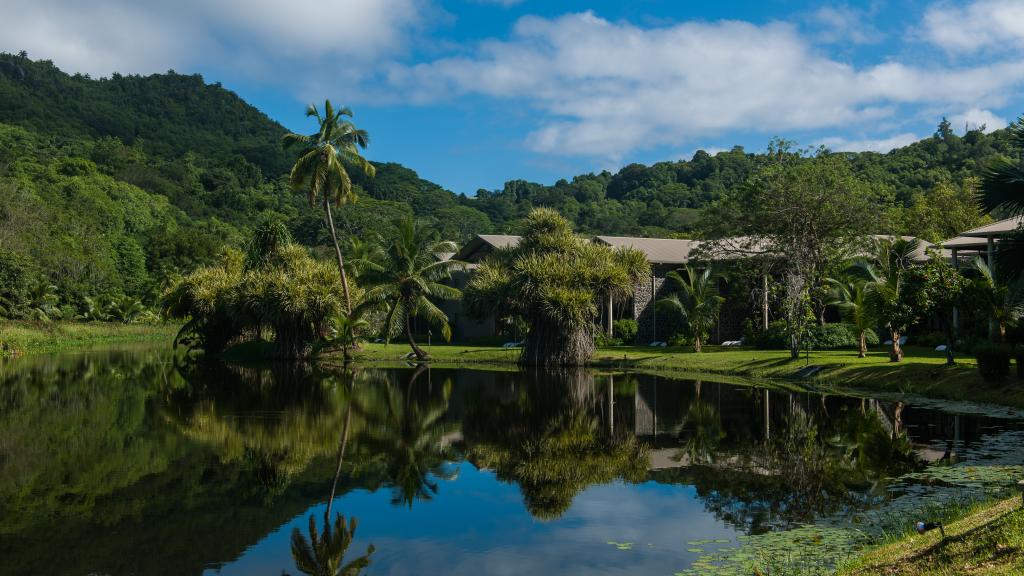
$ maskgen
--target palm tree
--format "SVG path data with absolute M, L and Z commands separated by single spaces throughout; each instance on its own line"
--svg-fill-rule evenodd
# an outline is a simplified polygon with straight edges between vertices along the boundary
M 874 326 L 875 320 L 867 303 L 866 281 L 854 278 L 841 280 L 829 278 L 827 282 L 832 286 L 831 297 L 827 303 L 838 308 L 844 321 L 854 327 L 858 334 L 859 349 L 858 358 L 866 358 L 867 348 L 866 332 Z
M 898 362 L 904 359 L 900 339 L 905 330 L 916 321 L 918 312 L 906 302 L 910 265 L 911 267 L 913 255 L 918 249 L 920 242 L 916 239 L 909 240 L 901 238 L 891 239 L 886 238 L 876 241 L 874 260 L 861 262 L 854 268 L 866 279 L 867 302 L 873 315 L 886 322 L 891 338 L 890 361 Z
M 987 169 L 983 177 L 980 198 L 983 209 L 987 211 L 1004 210 L 1012 216 L 1024 215 L 1024 163 L 1020 159 L 1014 160 L 1004 158 L 997 161 Z M 1016 279 L 1024 270 L 1024 231 L 1004 239 L 1000 242 L 997 263 L 1006 271 L 1001 273 Z M 1024 152 L 1024 115 L 1010 126 L 1009 132 L 1018 154 Z
M 412 329 L 412 318 L 423 318 L 431 324 L 440 327 L 446 340 L 452 339 L 447 315 L 430 299 L 453 300 L 461 298 L 461 291 L 442 282 L 451 279 L 451 273 L 465 265 L 459 261 L 444 259 L 440 255 L 456 251 L 454 243 L 446 241 L 435 242 L 430 239 L 430 231 L 423 227 L 417 226 L 411 218 L 405 218 L 396 222 L 396 231 L 385 251 L 379 271 L 366 274 L 368 288 L 358 312 L 375 309 L 385 309 L 384 330 L 387 341 L 404 331 L 409 344 L 418 361 L 428 360 L 429 355 L 416 344 Z
M 694 351 L 701 352 L 703 343 L 717 320 L 719 311 L 724 299 L 718 293 L 717 276 L 709 267 L 699 272 L 687 264 L 682 269 L 683 275 L 676 271 L 669 272 L 666 276 L 666 282 L 677 291 L 671 296 L 658 300 L 656 306 L 679 314 L 686 320 L 694 340 Z
M 978 284 L 987 298 L 985 305 L 988 309 L 991 318 L 996 324 L 1000 341 L 1005 341 L 1006 330 L 1008 325 L 1013 325 L 1024 316 L 1024 280 L 1018 279 L 1008 286 L 996 282 L 991 269 L 980 256 L 976 256 L 971 266 L 979 272 Z
M 346 564 L 343 564 L 344 556 L 354 537 L 357 526 L 357 519 L 353 518 L 346 524 L 344 516 L 338 513 L 332 525 L 326 521 L 323 534 L 318 534 L 317 525 L 313 515 L 309 519 L 309 529 L 310 537 L 308 541 L 298 528 L 294 528 L 291 539 L 291 552 L 297 569 L 303 574 L 314 576 L 358 576 L 371 562 L 370 557 L 376 549 L 373 545 L 369 545 L 365 554 Z
M 368 147 L 369 139 L 368 132 L 357 128 L 348 118 L 354 115 L 347 106 L 336 110 L 328 99 L 325 103 L 323 114 L 313 104 L 307 108 L 306 117 L 316 117 L 320 130 L 310 135 L 288 133 L 283 140 L 286 147 L 300 147 L 297 159 L 290 173 L 289 180 L 293 191 L 305 191 L 311 207 L 321 203 L 334 246 L 344 293 L 347 313 L 352 314 L 353 307 L 343 258 L 331 209 L 332 204 L 338 206 L 356 201 L 356 196 L 347 167 L 355 166 L 371 177 L 375 175 L 375 168 L 360 154 L 359 149 Z

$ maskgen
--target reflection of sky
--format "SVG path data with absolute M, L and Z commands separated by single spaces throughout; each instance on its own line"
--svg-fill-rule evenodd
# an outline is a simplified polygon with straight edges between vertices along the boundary
M 617 574 L 670 574 L 689 565 L 696 557 L 687 541 L 729 538 L 734 532 L 705 512 L 692 487 L 651 483 L 632 485 L 618 483 L 591 487 L 576 496 L 570 509 L 559 520 L 544 522 L 532 518 L 525 508 L 517 485 L 498 482 L 492 472 L 480 471 L 463 462 L 458 480 L 441 483 L 439 493 L 432 501 L 417 501 L 411 509 L 391 504 L 389 491 L 355 491 L 337 499 L 334 510 L 359 519 L 357 537 L 346 558 L 356 558 L 372 542 L 377 548 L 368 574 L 553 574 L 576 573 Z M 278 576 L 283 569 L 295 573 L 290 554 L 290 534 L 295 526 L 307 534 L 309 513 L 322 517 L 324 505 L 312 508 L 249 548 L 238 560 L 208 574 L 264 574 Z M 632 550 L 620 550 L 609 542 L 632 543 Z

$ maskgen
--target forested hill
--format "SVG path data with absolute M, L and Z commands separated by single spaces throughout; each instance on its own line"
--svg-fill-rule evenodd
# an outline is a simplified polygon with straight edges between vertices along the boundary
M 312 246 L 326 244 L 320 215 L 287 190 L 284 179 L 293 158 L 280 147 L 285 128 L 218 84 L 207 84 L 199 75 L 164 74 L 97 79 L 63 73 L 50 62 L 0 52 L 0 317 L 8 304 L 29 297 L 10 290 L 33 291 L 32 302 L 51 302 L 82 311 L 86 295 L 127 295 L 151 302 L 174 275 L 210 261 L 225 244 L 239 244 L 254 224 L 266 216 L 286 220 L 298 240 Z M 479 190 L 473 198 L 453 193 L 396 163 L 379 163 L 376 179 L 357 178 L 361 200 L 338 214 L 347 237 L 385 231 L 395 217 L 411 214 L 433 225 L 440 236 L 462 242 L 477 233 L 516 231 L 522 218 L 535 206 L 554 207 L 584 233 L 657 236 L 694 235 L 703 207 L 736 189 L 771 158 L 766 154 L 751 154 L 738 147 L 715 155 L 699 151 L 690 159 L 624 167 L 617 173 L 583 174 L 548 185 L 513 179 L 500 190 Z M 945 238 L 978 220 L 971 200 L 973 176 L 996 155 L 1010 155 L 1006 131 L 956 133 L 944 122 L 932 137 L 886 154 L 846 154 L 851 170 L 868 184 L 882 215 L 874 232 L 907 233 L 931 239 Z

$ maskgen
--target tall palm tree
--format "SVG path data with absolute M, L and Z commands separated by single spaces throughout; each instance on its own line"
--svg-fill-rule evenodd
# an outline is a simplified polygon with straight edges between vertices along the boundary
M 417 226 L 411 218 L 404 218 L 396 222 L 396 233 L 386 248 L 378 271 L 367 273 L 366 281 L 370 287 L 365 294 L 359 311 L 382 308 L 386 310 L 384 324 L 385 336 L 388 341 L 403 331 L 417 360 L 426 360 L 430 356 L 416 344 L 412 329 L 412 318 L 423 318 L 431 324 L 440 327 L 446 340 L 450 340 L 451 332 L 447 315 L 430 299 L 453 300 L 461 298 L 461 291 L 442 283 L 451 278 L 452 272 L 465 266 L 462 262 L 443 258 L 442 254 L 456 252 L 456 247 L 453 242 L 431 240 L 429 230 L 421 226 Z
M 338 206 L 356 201 L 356 197 L 348 168 L 356 167 L 372 178 L 375 174 L 375 168 L 359 152 L 360 147 L 365 149 L 369 143 L 369 134 L 364 130 L 358 129 L 347 117 L 351 118 L 353 113 L 347 106 L 336 110 L 327 99 L 322 113 L 314 104 L 306 109 L 306 117 L 315 117 L 319 125 L 318 131 L 309 135 L 290 133 L 285 135 L 283 139 L 285 146 L 299 148 L 298 157 L 290 173 L 289 180 L 293 192 L 304 191 L 307 195 L 310 206 L 315 207 L 318 202 L 322 205 L 326 223 L 331 235 L 335 250 L 346 303 L 346 312 L 351 315 L 353 307 L 342 253 L 331 209 L 332 204 Z
M 666 282 L 677 292 L 670 296 L 657 301 L 656 305 L 660 308 L 680 314 L 687 322 L 694 340 L 694 350 L 700 353 L 702 349 L 702 343 L 707 337 L 718 318 L 719 310 L 725 299 L 718 294 L 717 276 L 710 267 L 700 271 L 686 264 L 681 270 L 682 274 L 678 271 L 671 271 L 666 276 Z
M 325 522 L 323 534 L 319 534 L 314 516 L 309 517 L 309 530 L 310 536 L 308 541 L 298 528 L 294 528 L 291 539 L 291 553 L 297 569 L 303 574 L 311 576 L 358 576 L 371 562 L 370 557 L 376 549 L 373 545 L 369 545 L 365 554 L 343 565 L 344 556 L 354 537 L 357 526 L 357 518 L 352 518 L 347 524 L 343 515 L 337 514 L 332 527 L 329 522 Z
M 867 348 L 866 332 L 874 326 L 875 319 L 867 303 L 867 297 L 866 282 L 861 279 L 845 279 L 841 280 L 829 278 L 827 282 L 831 285 L 831 297 L 827 303 L 838 308 L 844 321 L 854 327 L 858 334 L 859 351 L 858 358 L 866 358 Z

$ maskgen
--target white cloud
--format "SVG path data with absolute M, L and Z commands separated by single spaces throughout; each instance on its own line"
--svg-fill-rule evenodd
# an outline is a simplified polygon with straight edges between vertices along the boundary
M 876 43 L 882 40 L 884 36 L 870 21 L 870 16 L 868 12 L 841 5 L 821 7 L 810 14 L 807 18 L 807 22 L 815 28 L 817 40 L 829 43 L 840 43 L 869 44 Z
M 106 76 L 113 72 L 150 73 L 171 68 L 193 68 L 200 64 L 242 67 L 287 74 L 293 69 L 281 63 L 288 59 L 293 67 L 298 59 L 344 57 L 347 64 L 363 63 L 383 55 L 391 55 L 402 47 L 408 29 L 416 25 L 425 14 L 424 0 L 293 0 L 287 3 L 274 0 L 179 0 L 173 3 L 154 0 L 98 0 L 94 2 L 70 2 L 66 0 L 8 0 L 0 23 L 0 49 L 10 51 L 27 50 L 33 58 L 51 59 L 64 69 Z
M 852 152 L 871 151 L 885 153 L 893 149 L 905 146 L 921 139 L 921 137 L 912 133 L 903 133 L 877 139 L 859 139 L 851 140 L 841 137 L 831 137 L 820 140 L 817 144 L 826 147 L 835 152 Z
M 962 113 L 953 115 L 949 117 L 953 129 L 958 130 L 965 126 L 972 130 L 985 126 L 985 132 L 989 132 L 1006 127 L 1010 123 L 1005 119 L 998 116 L 989 110 L 976 108 L 972 108 Z
M 395 66 L 388 72 L 391 84 L 411 101 L 428 102 L 466 93 L 522 101 L 540 111 L 539 124 L 528 137 L 528 145 L 536 151 L 618 158 L 635 149 L 678 145 L 695 139 L 740 130 L 769 134 L 852 126 L 898 116 L 902 106 L 926 104 L 960 109 L 978 106 L 994 107 L 1004 103 L 1010 88 L 1024 82 L 1024 61 L 1013 60 L 969 68 L 919 68 L 893 61 L 860 68 L 828 58 L 802 37 L 794 26 L 776 22 L 761 26 L 739 21 L 685 22 L 666 27 L 643 28 L 622 22 L 611 23 L 589 12 L 553 18 L 525 17 L 518 21 L 510 39 L 483 41 L 471 55 L 445 58 L 413 66 Z
M 963 4 L 944 2 L 930 7 L 925 13 L 923 27 L 924 37 L 929 41 L 951 52 L 972 52 L 985 48 L 1024 48 L 1024 3 L 1019 0 L 978 0 L 974 2 Z

